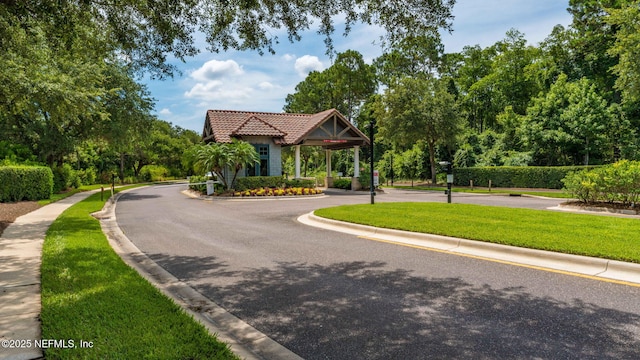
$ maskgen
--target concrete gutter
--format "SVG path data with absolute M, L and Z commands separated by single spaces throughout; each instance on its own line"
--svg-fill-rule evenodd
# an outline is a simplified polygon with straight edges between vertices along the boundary
M 206 327 L 210 334 L 214 335 L 221 341 L 229 345 L 230 349 L 242 359 L 253 360 L 270 359 L 301 360 L 302 358 L 251 326 L 228 312 L 174 276 L 158 265 L 132 243 L 121 230 L 116 221 L 115 211 L 118 198 L 128 190 L 125 190 L 117 194 L 107 202 L 102 210 L 92 215 L 100 221 L 101 227 L 112 247 L 121 258 L 141 275 Z
M 541 250 L 537 250 L 464 239 L 381 228 L 344 222 L 318 217 L 311 213 L 299 216 L 298 221 L 307 225 L 350 234 L 375 240 L 401 244 L 432 249 L 453 254 L 473 256 L 503 262 L 587 276 L 640 285 L 640 264 L 630 263 L 599 258 L 566 254 Z

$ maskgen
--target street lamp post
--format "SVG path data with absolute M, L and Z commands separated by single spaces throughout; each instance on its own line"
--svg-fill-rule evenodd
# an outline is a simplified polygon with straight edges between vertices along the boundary
M 447 180 L 447 191 L 446 191 L 448 203 L 451 203 L 453 178 L 452 165 L 452 163 L 447 161 L 442 161 L 438 163 L 442 166 L 446 166 Z
M 375 198 L 374 175 L 374 122 L 372 119 L 369 125 L 369 129 L 370 149 L 370 190 L 371 204 L 375 203 L 374 196 Z

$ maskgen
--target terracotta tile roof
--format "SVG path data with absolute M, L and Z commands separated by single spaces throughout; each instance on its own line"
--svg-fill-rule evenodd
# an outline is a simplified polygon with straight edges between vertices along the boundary
M 335 114 L 344 119 L 344 117 L 335 108 L 315 114 L 271 113 L 222 110 L 208 110 L 205 121 L 205 132 L 203 136 L 204 140 L 212 140 L 216 142 L 230 142 L 233 136 L 249 135 L 270 136 L 278 138 L 273 140 L 282 145 L 290 145 L 299 144 L 308 134 L 329 117 Z M 211 134 L 206 134 L 206 124 L 210 126 Z M 362 137 L 367 139 L 357 128 L 353 127 Z
M 242 124 L 235 130 L 230 134 L 233 136 L 263 136 L 280 137 L 284 137 L 286 133 L 255 116 L 251 116 Z

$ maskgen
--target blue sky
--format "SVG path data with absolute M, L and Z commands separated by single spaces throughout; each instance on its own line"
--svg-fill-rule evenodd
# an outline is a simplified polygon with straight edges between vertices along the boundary
M 322 36 L 316 35 L 316 29 L 303 33 L 301 42 L 289 43 L 284 34 L 280 34 L 281 44 L 275 47 L 276 55 L 232 51 L 214 54 L 205 51 L 206 44 L 201 43 L 202 53 L 197 56 L 187 59 L 186 63 L 174 62 L 184 74 L 164 81 L 143 80 L 156 102 L 155 111 L 158 117 L 181 127 L 202 132 L 206 109 L 214 109 L 281 112 L 285 102 L 286 95 L 293 92 L 295 87 L 311 70 L 323 70 L 331 65 L 331 61 L 326 54 Z M 457 52 L 467 45 L 489 46 L 504 38 L 507 31 L 514 28 L 525 34 L 529 44 L 537 44 L 548 36 L 555 25 L 560 24 L 566 26 L 570 24 L 571 18 L 567 11 L 568 0 L 458 0 L 454 8 L 453 34 L 446 33 L 442 36 L 446 52 Z M 333 37 L 336 51 L 340 52 L 350 49 L 360 51 L 368 64 L 382 53 L 379 45 L 372 44 L 382 35 L 382 29 L 366 26 L 355 26 L 347 38 L 342 36 L 343 27 L 336 23 L 336 32 Z

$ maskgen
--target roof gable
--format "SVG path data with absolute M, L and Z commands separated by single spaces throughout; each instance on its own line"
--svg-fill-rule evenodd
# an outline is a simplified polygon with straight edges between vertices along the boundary
M 251 112 L 220 110 L 211 110 L 207 111 L 203 133 L 203 141 L 208 142 L 231 142 L 232 137 L 253 136 L 266 136 L 274 138 L 275 142 L 284 146 L 301 144 L 323 146 L 327 148 L 340 148 L 368 144 L 368 138 L 335 109 L 331 109 L 315 114 L 270 113 L 260 112 Z
M 279 137 L 283 137 L 287 134 L 276 127 L 268 123 L 254 115 L 250 117 L 236 129 L 230 134 L 233 136 L 262 136 Z

